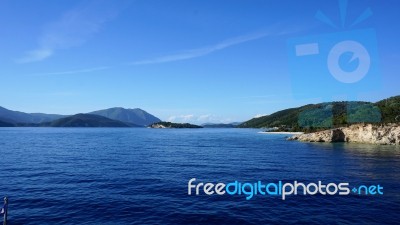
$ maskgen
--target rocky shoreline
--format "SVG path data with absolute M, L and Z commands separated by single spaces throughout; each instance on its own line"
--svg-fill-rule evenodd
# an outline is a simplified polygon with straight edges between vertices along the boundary
M 384 145 L 400 145 L 400 124 L 387 124 L 383 125 L 365 124 L 355 124 L 348 127 L 335 128 L 333 129 L 311 133 L 294 135 L 286 140 L 296 140 L 304 142 L 339 142 L 358 143 L 362 143 Z

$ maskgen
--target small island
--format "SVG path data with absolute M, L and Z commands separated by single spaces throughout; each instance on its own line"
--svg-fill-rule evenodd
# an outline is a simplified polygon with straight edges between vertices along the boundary
M 181 123 L 163 122 L 158 122 L 149 126 L 149 128 L 162 128 L 160 129 L 167 128 L 204 128 L 200 126 L 187 123 Z

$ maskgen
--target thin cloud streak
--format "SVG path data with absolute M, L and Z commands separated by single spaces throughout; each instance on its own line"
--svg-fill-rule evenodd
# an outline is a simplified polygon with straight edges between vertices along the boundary
M 104 24 L 117 16 L 119 9 L 118 5 L 111 1 L 86 1 L 75 8 L 63 14 L 59 20 L 50 23 L 45 26 L 43 31 L 38 40 L 37 46 L 35 49 L 28 51 L 20 58 L 14 61 L 18 63 L 25 63 L 41 61 L 54 55 L 57 50 L 75 47 L 83 44 L 96 33 L 99 32 Z
M 212 53 L 232 46 L 251 41 L 263 38 L 273 34 L 270 32 L 262 32 L 260 33 L 255 33 L 247 35 L 240 36 L 233 38 L 225 40 L 215 45 L 206 47 L 187 50 L 183 52 L 176 54 L 158 57 L 153 59 L 137 61 L 132 63 L 134 65 L 153 64 L 170 62 L 190 59 L 199 57 L 207 55 Z
M 43 49 L 38 49 L 29 51 L 25 53 L 25 56 L 21 58 L 16 60 L 17 63 L 26 63 L 30 62 L 39 61 L 43 60 L 53 55 L 53 51 L 52 49 L 48 49 L 42 48 Z

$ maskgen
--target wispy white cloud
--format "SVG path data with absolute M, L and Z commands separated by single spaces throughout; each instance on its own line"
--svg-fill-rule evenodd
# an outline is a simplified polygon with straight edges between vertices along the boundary
M 48 93 L 45 95 L 50 95 L 54 96 L 65 97 L 77 96 L 78 94 L 78 92 L 72 91 L 63 91 L 59 92 Z
M 258 114 L 253 117 L 254 118 L 258 118 L 269 115 L 267 114 Z
M 64 75 L 73 74 L 88 73 L 105 70 L 110 68 L 111 67 L 107 67 L 103 66 L 105 67 L 100 67 L 88 68 L 76 70 L 62 71 L 57 72 L 39 73 L 31 74 L 31 75 L 35 76 L 39 76 L 56 75 Z
M 21 59 L 16 60 L 16 62 L 21 63 L 25 63 L 29 62 L 40 61 L 45 59 L 53 55 L 53 50 L 51 49 L 40 48 L 42 49 L 38 49 L 26 52 L 24 57 L 20 58 Z
M 118 4 L 114 4 L 119 1 L 93 1 L 86 1 L 75 8 L 63 14 L 59 20 L 49 23 L 44 29 L 38 40 L 38 45 L 35 49 L 28 51 L 20 58 L 15 61 L 18 63 L 25 63 L 39 61 L 43 60 L 53 55 L 57 50 L 70 48 L 81 45 L 101 29 L 105 22 L 109 21 L 118 15 Z
M 269 36 L 274 34 L 269 31 L 267 32 L 261 32 L 240 36 L 225 40 L 217 44 L 205 47 L 186 50 L 182 52 L 175 54 L 168 55 L 146 60 L 142 60 L 136 61 L 131 64 L 135 65 L 148 64 L 153 64 L 170 62 L 190 59 L 207 55 L 212 53 L 232 46 L 251 41 L 255 40 Z
M 167 121 L 172 122 L 188 122 L 192 120 L 194 116 L 195 115 L 188 114 L 190 115 L 186 115 L 170 116 L 167 120 Z
M 185 115 L 171 116 L 166 120 L 170 122 L 187 123 L 201 124 L 208 123 L 227 123 L 234 122 L 229 118 L 225 118 L 210 114 L 199 115 L 187 114 L 189 115 Z

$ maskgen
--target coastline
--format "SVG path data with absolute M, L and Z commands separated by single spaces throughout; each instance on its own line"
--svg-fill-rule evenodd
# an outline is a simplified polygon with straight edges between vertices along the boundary
M 311 133 L 295 135 L 286 139 L 291 141 L 294 140 L 305 142 L 326 142 L 330 143 L 334 142 L 357 143 L 373 144 L 384 145 L 400 145 L 400 124 L 388 123 L 390 124 L 354 124 L 347 127 L 343 127 L 337 128 Z
M 257 133 L 264 134 L 284 134 L 297 135 L 304 134 L 304 132 L 275 132 L 271 131 L 273 132 L 271 132 L 261 131 Z

